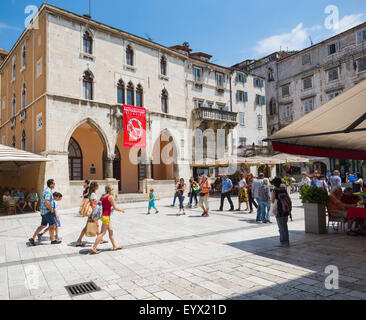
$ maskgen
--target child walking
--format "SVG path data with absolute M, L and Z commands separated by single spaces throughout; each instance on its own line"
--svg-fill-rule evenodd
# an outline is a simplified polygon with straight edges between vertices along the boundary
M 149 197 L 150 201 L 149 202 L 148 211 L 147 215 L 150 215 L 151 211 L 151 209 L 155 209 L 155 213 L 158 214 L 159 212 L 157 208 L 156 209 L 156 205 L 155 203 L 156 197 L 154 191 L 154 189 L 150 189 Z
M 51 204 L 52 207 L 54 211 L 56 221 L 55 238 L 57 240 L 59 240 L 59 229 L 61 226 L 60 219 L 57 213 L 58 209 L 57 209 L 58 207 L 56 202 L 57 202 L 61 201 L 63 196 L 62 194 L 58 192 L 54 192 L 53 195 L 54 200 L 53 201 Z M 38 240 L 41 241 L 44 234 L 49 231 L 49 227 L 42 232 L 38 234 Z

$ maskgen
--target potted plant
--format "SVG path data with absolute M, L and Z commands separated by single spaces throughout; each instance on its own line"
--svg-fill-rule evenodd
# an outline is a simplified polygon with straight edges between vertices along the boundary
M 326 233 L 326 214 L 325 210 L 327 201 L 329 197 L 328 192 L 320 188 L 306 185 L 301 188 L 300 193 L 300 198 L 304 205 L 305 227 L 305 232 L 308 233 L 322 234 Z
M 287 162 L 282 165 L 282 166 L 284 170 L 288 173 L 291 169 L 291 164 Z
M 304 165 L 307 165 L 305 166 L 309 168 L 313 167 L 313 162 L 309 162 Z

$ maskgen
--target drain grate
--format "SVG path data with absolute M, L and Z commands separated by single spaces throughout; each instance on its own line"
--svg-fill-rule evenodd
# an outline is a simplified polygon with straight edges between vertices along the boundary
M 101 290 L 92 280 L 91 282 L 87 282 L 79 284 L 68 286 L 65 287 L 65 288 L 72 297 L 78 296 L 94 292 L 100 291 Z

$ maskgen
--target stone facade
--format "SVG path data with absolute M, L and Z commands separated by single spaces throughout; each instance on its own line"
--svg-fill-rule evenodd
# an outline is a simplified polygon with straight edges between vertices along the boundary
M 264 116 L 261 120 L 262 127 L 266 126 L 265 111 L 255 103 L 256 96 L 264 93 L 265 87 L 255 88 L 253 76 L 246 76 L 246 81 L 238 81 L 238 70 L 216 65 L 210 62 L 211 56 L 203 53 L 192 53 L 187 43 L 169 48 L 138 37 L 94 21 L 88 16 L 80 16 L 47 4 L 43 4 L 33 22 L 21 36 L 0 68 L 2 79 L 1 99 L 5 101 L 5 111 L 1 117 L 0 134 L 4 143 L 49 157 L 51 162 L 22 168 L 16 175 L 21 176 L 14 187 L 36 187 L 40 192 L 48 178 L 56 179 L 56 189 L 64 195 L 63 207 L 77 206 L 80 201 L 81 179 L 98 180 L 101 193 L 103 185 L 112 184 L 115 189 L 127 193 L 147 193 L 152 186 L 161 195 L 171 195 L 173 188 L 173 178 L 184 177 L 187 181 L 192 174 L 196 156 L 194 150 L 197 145 L 196 129 L 217 131 L 222 129 L 226 143 L 224 156 L 233 156 L 239 143 L 238 137 L 246 137 L 248 144 L 257 143 L 266 137 L 265 131 L 258 127 L 258 115 Z M 123 148 L 122 104 L 133 104 L 147 108 L 147 147 L 145 151 Z M 13 173 L 1 177 L 4 185 L 14 186 Z M 162 155 L 164 151 L 174 160 L 170 163 L 161 163 Z M 245 126 L 238 126 L 240 112 L 245 113 Z M 246 101 L 242 102 L 237 97 L 238 90 L 246 94 Z M 20 66 L 26 48 L 26 68 Z M 23 104 L 23 85 L 26 89 L 25 102 Z M 223 156 L 215 153 L 214 158 Z M 261 104 L 265 101 L 258 98 Z
M 328 101 L 366 78 L 366 23 L 358 26 L 310 47 L 298 52 L 276 52 L 258 61 L 245 61 L 236 65 L 245 71 L 266 78 L 266 89 L 268 125 L 267 130 L 270 135 Z M 361 162 L 343 164 L 337 159 L 323 161 L 328 166 L 328 170 L 337 167 L 344 167 L 344 173 L 348 171 L 352 172 L 361 171 Z

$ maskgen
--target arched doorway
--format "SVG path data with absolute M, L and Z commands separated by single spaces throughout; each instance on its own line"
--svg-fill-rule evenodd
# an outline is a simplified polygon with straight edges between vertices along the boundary
M 156 142 L 153 149 L 152 163 L 152 178 L 155 180 L 174 180 L 175 178 L 179 178 L 179 173 L 177 161 L 178 157 L 177 147 L 171 134 L 166 130 L 161 133 L 159 138 Z
M 103 153 L 106 152 L 106 143 L 101 132 L 96 128 L 87 122 L 86 122 L 79 125 L 72 134 L 68 143 L 69 161 L 69 176 L 71 181 L 86 180 L 104 180 L 103 167 Z
M 313 171 L 312 173 L 316 171 L 316 170 L 320 172 L 320 174 L 325 176 L 327 172 L 327 168 L 326 164 L 325 164 L 322 162 L 318 161 L 313 163 Z
M 83 180 L 83 161 L 82 152 L 79 143 L 73 138 L 71 138 L 69 144 L 68 150 L 69 156 L 68 154 L 69 168 L 69 178 L 71 181 L 78 180 Z

